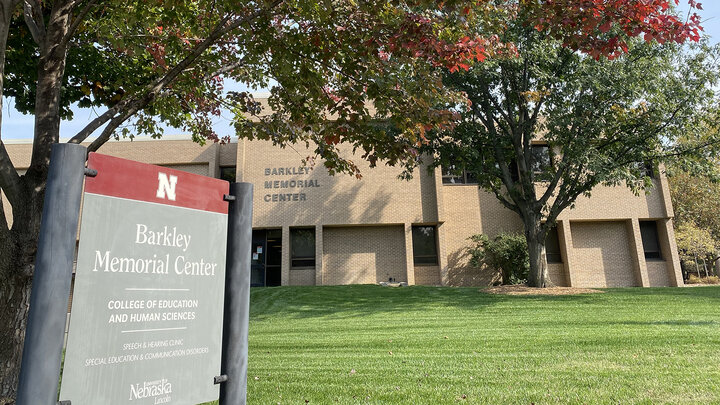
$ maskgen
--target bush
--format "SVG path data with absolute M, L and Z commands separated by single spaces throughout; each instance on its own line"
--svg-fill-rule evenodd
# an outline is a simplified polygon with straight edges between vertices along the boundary
M 703 277 L 701 278 L 691 274 L 686 282 L 688 284 L 720 284 L 720 278 L 716 276 Z
M 469 249 L 472 265 L 477 267 L 485 265 L 501 273 L 503 284 L 521 284 L 527 281 L 529 270 L 529 260 L 527 244 L 525 237 L 519 233 L 507 233 L 503 232 L 491 239 L 487 235 L 481 234 L 475 235 L 470 238 L 473 244 Z

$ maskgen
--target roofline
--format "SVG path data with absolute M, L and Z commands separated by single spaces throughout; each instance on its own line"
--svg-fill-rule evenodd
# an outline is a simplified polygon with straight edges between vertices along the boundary
M 189 134 L 173 134 L 171 135 L 164 135 L 160 138 L 153 138 L 149 136 L 137 136 L 132 139 L 128 137 L 120 138 L 119 140 L 111 139 L 107 142 L 138 142 L 161 141 L 191 141 L 193 137 Z M 30 138 L 20 139 L 3 139 L 2 142 L 9 145 L 12 144 L 32 144 L 34 140 Z M 71 138 L 61 138 L 58 143 L 67 143 Z M 230 143 L 237 143 L 239 138 L 231 136 Z M 89 138 L 82 143 L 90 143 L 97 138 Z

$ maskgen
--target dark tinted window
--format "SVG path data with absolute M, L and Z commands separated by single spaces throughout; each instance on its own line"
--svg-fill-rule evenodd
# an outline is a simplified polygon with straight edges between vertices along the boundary
M 640 163 L 635 163 L 635 165 L 640 172 L 641 175 L 644 176 L 652 178 L 656 178 L 654 166 L 652 162 L 638 162 Z
M 436 231 L 435 226 L 412 226 L 412 237 L 414 261 L 414 265 L 438 265 L 437 254 Z
M 232 182 L 236 182 L 236 166 L 226 166 L 224 167 L 220 167 L 220 179 L 228 181 L 232 183 Z
M 545 242 L 546 254 L 547 263 L 562 263 L 562 258 L 560 248 L 559 237 L 557 227 L 553 227 L 547 233 Z
M 282 250 L 282 231 L 279 229 L 274 229 L 272 230 L 267 230 L 266 233 L 267 252 L 266 257 L 266 266 L 281 266 Z
M 474 174 L 466 170 L 459 170 L 456 165 L 452 165 L 447 168 L 443 168 L 443 173 L 442 180 L 443 184 L 477 184 L 477 179 Z
M 646 259 L 653 259 L 660 260 L 662 257 L 658 235 L 657 224 L 655 221 L 640 221 L 640 228 L 643 246 L 644 254 Z
M 549 147 L 546 145 L 531 145 L 532 159 L 532 171 L 537 173 L 542 172 L 552 165 L 551 163 L 549 151 Z
M 315 267 L 315 228 L 292 228 L 290 231 L 291 257 L 291 268 L 298 268 Z

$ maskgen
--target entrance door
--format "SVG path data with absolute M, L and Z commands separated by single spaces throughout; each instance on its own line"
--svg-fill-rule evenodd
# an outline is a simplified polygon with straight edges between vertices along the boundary
M 270 230 L 253 230 L 252 236 L 251 267 L 251 286 L 281 286 L 281 264 L 282 242 L 282 233 L 280 229 L 272 229 Z

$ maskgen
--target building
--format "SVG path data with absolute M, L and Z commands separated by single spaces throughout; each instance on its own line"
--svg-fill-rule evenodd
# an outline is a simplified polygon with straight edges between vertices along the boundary
M 268 142 L 241 140 L 226 145 L 214 144 L 201 146 L 186 138 L 169 137 L 161 140 L 110 141 L 100 149 L 101 153 L 170 167 L 198 174 L 254 184 L 252 284 L 257 286 L 354 284 L 392 281 L 431 285 L 487 285 L 498 279 L 498 275 L 487 270 L 472 269 L 466 253 L 470 235 L 482 233 L 492 236 L 502 231 L 522 230 L 521 223 L 516 214 L 502 207 L 492 194 L 480 190 L 468 176 L 443 176 L 439 168 L 429 173 L 426 167 L 419 168 L 411 181 L 397 179 L 400 169 L 381 165 L 372 169 L 360 158 L 355 159 L 363 174 L 362 181 L 347 175 L 330 176 L 321 164 L 312 168 L 301 165 L 301 158 L 309 155 L 302 146 L 281 149 Z M 590 287 L 653 286 L 679 286 L 683 284 L 671 219 L 673 215 L 667 180 L 660 174 L 654 181 L 656 186 L 648 195 L 635 195 L 625 187 L 597 187 L 590 198 L 581 197 L 574 208 L 563 213 L 547 244 L 548 266 L 552 283 L 559 286 Z M 31 143 L 5 141 L 14 165 L 22 170 L 29 165 Z

